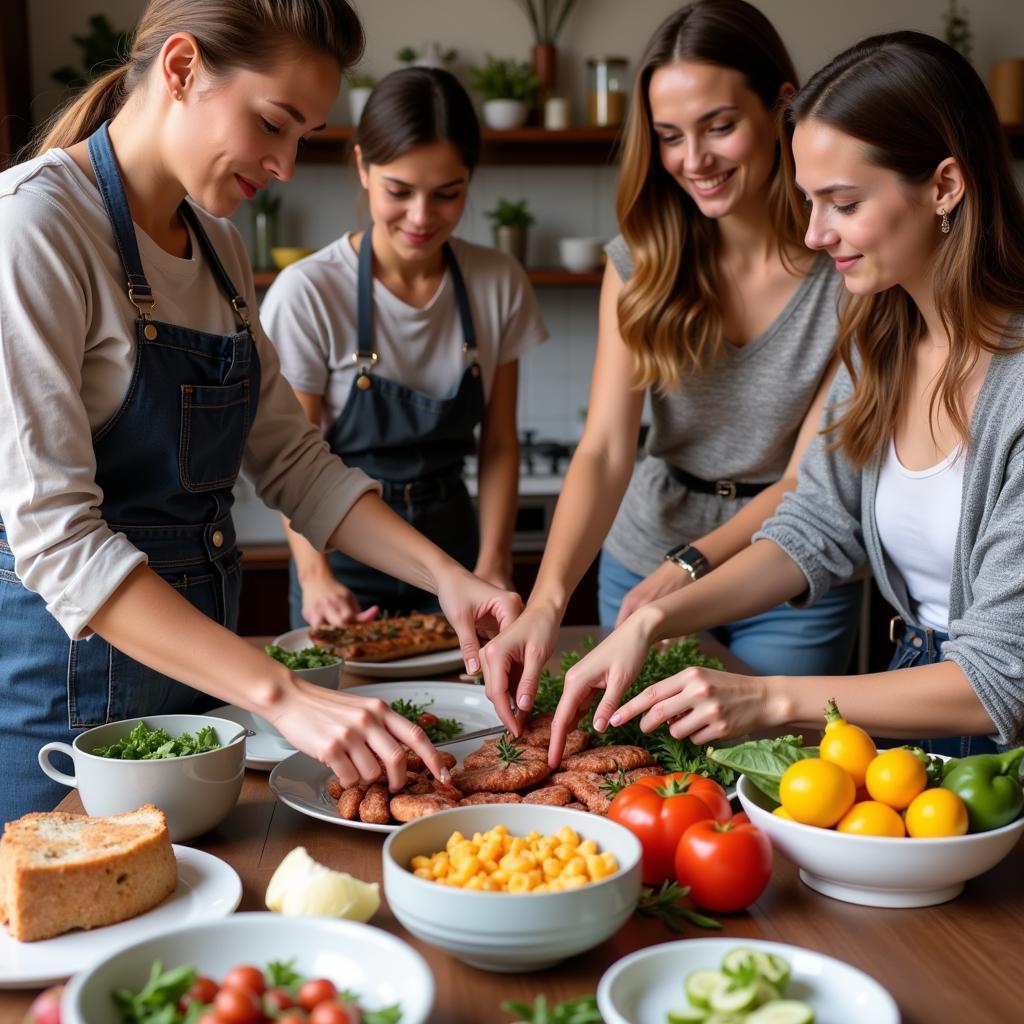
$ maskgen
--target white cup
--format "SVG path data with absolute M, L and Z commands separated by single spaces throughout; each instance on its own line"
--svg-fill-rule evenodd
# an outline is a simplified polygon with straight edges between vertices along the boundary
M 559 239 L 559 255 L 561 264 L 569 271 L 581 273 L 597 269 L 602 265 L 602 249 L 603 243 L 601 239 L 588 237 L 570 237 Z
M 548 130 L 564 130 L 569 128 L 570 122 L 569 102 L 567 98 L 559 96 L 551 96 L 545 101 L 544 112 L 544 127 Z

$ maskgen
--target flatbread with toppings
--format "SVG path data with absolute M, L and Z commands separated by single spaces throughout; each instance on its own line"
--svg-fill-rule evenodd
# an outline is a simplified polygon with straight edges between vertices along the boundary
M 356 622 L 337 627 L 322 627 L 311 631 L 310 635 L 314 644 L 349 662 L 385 662 L 459 647 L 458 636 L 442 614 L 434 613 L 414 613 L 407 616 L 398 616 L 365 622 Z

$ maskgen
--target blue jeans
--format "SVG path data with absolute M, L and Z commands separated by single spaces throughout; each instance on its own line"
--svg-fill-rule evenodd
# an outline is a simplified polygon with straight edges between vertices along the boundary
M 780 605 L 766 612 L 730 623 L 711 631 L 732 653 L 752 667 L 756 673 L 766 675 L 834 675 L 848 672 L 856 640 L 861 601 L 862 586 L 859 581 L 836 587 L 811 607 L 802 610 Z M 625 567 L 605 550 L 601 550 L 598 583 L 599 618 L 601 625 L 613 626 L 623 597 L 644 578 Z
M 941 660 L 941 650 L 948 637 L 947 633 L 903 623 L 901 637 L 888 667 L 892 671 L 918 666 L 934 664 Z M 987 736 L 955 736 L 930 739 L 885 740 L 886 746 L 898 746 L 905 742 L 920 746 L 928 752 L 958 758 L 979 754 L 999 752 L 997 745 Z

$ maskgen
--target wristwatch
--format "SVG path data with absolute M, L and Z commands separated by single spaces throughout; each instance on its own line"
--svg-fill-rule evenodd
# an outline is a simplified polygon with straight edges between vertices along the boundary
M 709 572 L 711 568 L 704 555 L 695 547 L 687 542 L 670 550 L 665 556 L 665 560 L 676 564 L 687 572 L 693 582 Z

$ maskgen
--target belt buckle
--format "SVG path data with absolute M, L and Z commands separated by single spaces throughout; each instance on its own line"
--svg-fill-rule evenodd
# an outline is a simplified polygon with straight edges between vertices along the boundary
M 902 629 L 903 623 L 902 617 L 900 615 L 896 615 L 891 618 L 889 629 L 889 638 L 891 643 L 897 643 L 897 631 Z
M 736 484 L 733 480 L 722 479 L 715 482 L 715 495 L 721 498 L 730 499 L 734 499 L 737 493 Z

